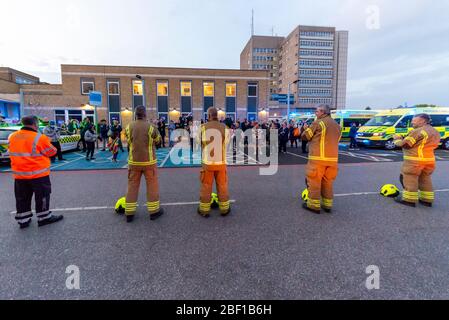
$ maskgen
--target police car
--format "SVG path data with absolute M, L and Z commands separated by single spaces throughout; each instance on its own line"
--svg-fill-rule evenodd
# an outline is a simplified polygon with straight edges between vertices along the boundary
M 13 127 L 0 127 L 0 160 L 9 160 L 8 146 L 9 142 L 8 141 L 8 137 L 13 133 L 21 129 L 18 125 Z M 60 140 L 61 148 L 62 152 L 75 150 L 79 150 L 82 145 L 80 141 L 80 135 L 77 134 L 73 135 L 61 135 Z M 39 130 L 42 134 L 45 127 L 39 127 Z

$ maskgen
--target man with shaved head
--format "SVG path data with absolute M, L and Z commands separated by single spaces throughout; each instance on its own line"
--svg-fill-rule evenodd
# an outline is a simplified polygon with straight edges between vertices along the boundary
M 341 128 L 339 124 L 331 118 L 331 111 L 329 106 L 325 105 L 320 105 L 315 112 L 317 119 L 310 127 L 306 124 L 302 135 L 302 139 L 309 142 L 309 159 L 306 169 L 306 179 L 309 195 L 306 203 L 303 204 L 303 208 L 313 213 L 320 214 L 322 208 L 330 214 L 333 206 L 333 184 L 338 174 L 338 159 L 339 143 L 341 136 Z
M 402 196 L 395 199 L 398 203 L 408 206 L 415 207 L 418 201 L 423 205 L 431 208 L 435 198 L 431 176 L 435 169 L 435 159 L 434 150 L 439 146 L 440 140 L 440 134 L 430 125 L 431 119 L 428 114 L 423 113 L 415 115 L 412 121 L 413 130 L 405 137 L 398 135 L 394 136 L 394 142 L 397 146 L 402 148 L 404 153 L 404 161 L 401 173 L 400 179 L 404 189 Z

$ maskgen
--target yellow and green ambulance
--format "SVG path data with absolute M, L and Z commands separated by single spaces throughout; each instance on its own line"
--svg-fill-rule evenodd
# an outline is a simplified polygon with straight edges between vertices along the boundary
M 360 128 L 357 134 L 357 142 L 360 146 L 373 147 L 379 147 L 391 150 L 397 148 L 393 142 L 393 137 L 395 134 L 406 135 L 413 130 L 411 123 L 414 116 L 421 113 L 427 113 L 431 117 L 432 125 L 441 135 L 441 139 L 442 147 L 449 151 L 449 108 L 435 107 L 427 107 L 425 108 L 399 108 L 381 112 L 377 114 Z

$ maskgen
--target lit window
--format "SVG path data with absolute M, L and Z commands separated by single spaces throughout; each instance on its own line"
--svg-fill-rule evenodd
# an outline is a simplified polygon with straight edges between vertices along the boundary
M 184 83 L 182 80 L 181 85 L 181 96 L 191 97 L 191 82 L 184 81 Z
M 214 97 L 214 83 L 212 82 L 204 82 L 203 85 L 203 93 L 204 97 Z
M 226 83 L 226 97 L 235 97 L 236 95 L 236 83 Z
M 119 95 L 120 93 L 119 82 L 115 82 L 117 81 L 113 82 L 108 82 L 108 94 L 111 95 Z
M 157 85 L 157 95 L 160 96 L 168 96 L 168 82 L 158 82 Z
M 134 80 L 133 83 L 133 95 L 140 96 L 144 95 L 143 94 L 143 82 L 140 80 Z
M 91 91 L 94 91 L 94 82 L 92 81 L 82 81 L 81 86 L 82 90 L 82 94 L 84 95 L 88 95 Z

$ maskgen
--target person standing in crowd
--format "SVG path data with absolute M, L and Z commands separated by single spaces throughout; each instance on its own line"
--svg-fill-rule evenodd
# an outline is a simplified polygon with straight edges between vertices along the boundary
M 5 120 L 4 116 L 0 114 L 0 127 L 7 127 L 8 125 Z
M 50 177 L 50 157 L 54 156 L 57 152 L 56 148 L 52 145 L 50 139 L 46 136 L 38 132 L 38 118 L 35 116 L 27 116 L 22 119 L 23 128 L 9 136 L 9 150 L 11 162 L 11 167 L 15 183 L 14 189 L 16 201 L 16 219 L 21 229 L 29 227 L 33 215 L 31 205 L 32 199 L 34 194 L 36 208 L 35 209 L 39 227 L 54 223 L 63 219 L 63 216 L 52 215 L 52 211 L 49 211 L 50 203 L 51 184 Z
M 65 160 L 62 155 L 61 146 L 59 141 L 60 137 L 60 133 L 59 129 L 55 126 L 55 121 L 51 120 L 53 121 L 49 121 L 49 124 L 45 127 L 43 132 L 50 140 L 53 146 L 56 148 L 57 152 L 57 156 L 59 161 L 65 161 Z M 55 162 L 56 156 L 52 156 L 54 157 L 51 157 L 51 162 Z
M 309 142 L 309 160 L 306 169 L 306 178 L 309 195 L 307 202 L 303 204 L 303 208 L 317 214 L 321 214 L 321 206 L 326 212 L 330 213 L 333 206 L 333 183 L 338 174 L 338 161 L 339 143 L 341 135 L 341 127 L 331 117 L 331 111 L 329 105 L 320 105 L 315 112 L 317 119 L 310 127 L 304 125 L 305 131 L 301 137 Z
M 161 137 L 161 144 L 162 148 L 165 148 L 166 129 L 165 119 L 161 118 L 158 123 L 158 130 Z M 170 139 L 171 133 L 169 128 L 169 140 L 170 142 L 171 137 Z M 169 147 L 171 147 L 170 143 L 169 143 Z M 172 120 L 171 122 L 173 122 Z
M 200 178 L 201 185 L 200 196 L 200 205 L 197 212 L 203 217 L 208 218 L 211 210 L 211 195 L 214 181 L 215 179 L 218 195 L 219 209 L 222 216 L 226 216 L 231 212 L 228 188 L 228 182 L 226 162 L 226 151 L 227 133 L 226 126 L 218 121 L 218 110 L 214 107 L 210 107 L 207 112 L 208 116 L 208 122 L 201 127 L 202 161 L 202 168 Z
M 68 130 L 67 128 L 69 134 L 72 135 L 76 134 L 79 128 L 79 126 L 76 120 L 75 119 L 71 119 L 69 122 L 68 126 Z
M 307 147 L 308 141 L 306 139 L 302 139 L 301 144 L 302 153 L 305 154 L 307 154 Z M 307 124 L 306 120 L 305 122 L 304 120 L 301 125 L 300 134 L 300 136 L 302 136 L 306 130 L 305 127 Z
M 352 123 L 351 126 L 349 134 L 350 141 L 349 150 L 358 150 L 357 147 L 357 143 L 356 138 L 358 130 L 356 123 Z
M 90 120 L 87 116 L 86 118 L 84 118 L 80 125 L 80 130 L 81 140 L 83 147 L 82 153 L 83 151 L 83 153 L 87 151 L 87 145 L 85 139 L 85 134 L 91 125 Z
M 102 151 L 106 151 L 106 147 L 108 143 L 108 139 L 109 137 L 108 135 L 110 128 L 105 119 L 102 119 L 100 122 L 100 136 L 103 146 Z
M 119 150 L 119 139 L 116 133 L 112 133 L 111 137 L 109 138 L 109 142 L 107 146 L 109 150 L 112 154 L 113 155 L 112 160 L 112 162 L 117 163 L 117 159 Z
M 169 146 L 170 148 L 174 146 L 173 134 L 176 129 L 176 126 L 173 120 L 170 120 L 169 126 L 168 128 L 168 132 Z M 165 146 L 165 141 L 163 146 L 164 148 Z M 165 122 L 164 125 L 165 127 Z M 165 133 L 165 128 L 164 131 Z M 165 135 L 164 136 L 165 138 Z
M 86 132 L 84 137 L 86 144 L 87 148 L 86 159 L 88 161 L 93 160 L 97 159 L 94 157 L 95 145 L 96 140 L 97 142 L 98 136 L 93 125 L 91 125 Z
M 297 149 L 298 146 L 297 141 L 297 137 L 295 135 L 295 129 L 297 129 L 296 124 L 295 126 L 292 122 L 289 127 L 289 137 L 291 148 L 293 148 L 294 143 Z
M 404 161 L 400 178 L 404 190 L 401 197 L 397 197 L 395 201 L 406 206 L 415 207 L 418 201 L 423 205 L 431 208 L 435 198 L 431 176 L 435 170 L 436 163 L 434 151 L 439 145 L 441 138 L 439 132 L 430 125 L 431 119 L 428 114 L 417 114 L 412 120 L 412 125 L 414 129 L 405 138 L 400 135 L 394 135 L 394 141 L 395 145 L 403 149 L 404 157 Z
M 286 122 L 284 122 L 278 132 L 279 138 L 279 153 L 286 153 L 287 151 L 287 147 L 289 132 L 289 130 Z
M 124 152 L 123 145 L 121 137 L 122 129 L 123 131 L 122 127 L 117 119 L 114 119 L 113 121 L 113 125 L 111 128 L 111 132 L 116 134 L 115 135 L 117 136 L 118 140 L 118 145 L 121 152 Z
M 125 211 L 127 222 L 132 222 L 137 209 L 138 196 L 141 177 L 143 174 L 146 180 L 147 202 L 147 207 L 151 220 L 155 220 L 163 214 L 164 210 L 160 207 L 157 171 L 156 144 L 161 144 L 161 136 L 157 128 L 148 122 L 146 118 L 146 110 L 144 106 L 138 106 L 135 110 L 136 120 L 129 124 L 125 131 L 129 147 L 129 156 L 128 163 L 129 167 L 128 174 L 128 188 L 126 198 Z

